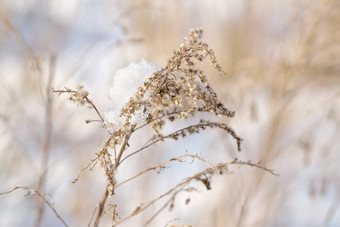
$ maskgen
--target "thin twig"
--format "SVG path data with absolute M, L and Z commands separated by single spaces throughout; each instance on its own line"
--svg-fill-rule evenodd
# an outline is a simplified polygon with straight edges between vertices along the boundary
M 184 185 L 185 186 L 193 180 L 197 180 L 200 179 L 200 176 L 213 173 L 211 168 L 208 168 L 204 170 L 197 173 L 186 179 L 169 190 L 151 201 L 145 204 L 144 204 L 138 209 L 134 211 L 126 217 L 119 221 L 117 224 L 118 225 L 143 211 L 147 208 L 161 199 L 166 196 L 177 190 L 183 190 Z M 231 162 L 227 163 L 223 163 L 213 166 L 214 171 L 220 171 L 227 168 L 230 165 L 247 165 L 253 167 L 259 168 L 264 170 L 275 176 L 279 176 L 274 171 L 261 166 L 260 165 L 259 163 L 253 164 L 255 163 L 239 161 L 238 159 L 235 159 Z
M 81 97 L 85 99 L 86 103 L 87 103 L 95 110 L 97 114 L 100 118 L 101 122 L 104 122 L 104 119 L 97 108 L 91 100 L 86 96 L 83 96 L 85 97 Z M 70 88 L 66 88 L 63 90 L 56 90 L 53 88 L 51 88 L 52 92 L 59 93 L 59 94 L 66 93 L 78 94 L 78 91 L 69 89 Z
M 157 212 L 155 212 L 153 216 L 150 218 L 149 219 L 144 225 L 144 227 L 148 225 L 153 221 L 151 220 L 154 220 L 156 216 L 160 214 L 171 202 L 173 203 L 175 199 L 175 198 L 179 192 L 181 192 L 184 190 L 177 190 L 163 205 L 162 207 L 157 210 Z M 166 226 L 171 222 L 178 219 L 178 218 L 171 220 L 164 226 Z M 194 188 L 191 188 L 187 189 L 187 191 L 191 191 L 196 189 Z M 171 207 L 170 208 L 171 210 Z
M 173 197 L 172 197 L 166 201 L 161 208 L 156 211 L 158 212 L 154 212 L 156 213 L 150 218 L 149 217 L 148 221 L 142 226 L 145 227 L 151 223 L 154 218 L 162 212 L 168 205 L 172 200 Z
M 216 175 L 218 174 L 210 163 L 206 161 L 202 158 L 196 155 L 184 155 L 179 157 L 170 159 L 164 162 L 158 164 L 152 167 L 146 169 L 142 171 L 136 175 L 125 180 L 115 185 L 115 189 L 124 184 L 132 180 L 149 171 L 163 166 L 168 163 L 175 161 L 179 161 L 180 163 L 183 159 L 188 158 L 190 158 L 197 159 L 205 163 L 214 171 Z
M 44 195 L 43 195 L 37 190 L 33 188 L 25 186 L 17 186 L 12 189 L 6 192 L 1 192 L 0 195 L 10 194 L 11 193 L 17 190 L 21 189 L 28 192 L 28 196 L 31 193 L 35 194 L 43 200 L 50 208 L 54 213 L 59 220 L 64 224 L 64 226 L 68 227 L 68 226 L 64 220 L 61 217 L 51 203 L 46 199 Z
M 178 130 L 165 136 L 159 137 L 155 139 L 151 139 L 144 144 L 142 147 L 131 153 L 122 159 L 121 162 L 125 161 L 128 158 L 136 154 L 153 145 L 165 139 L 174 139 L 176 140 L 179 136 L 180 138 L 181 133 L 186 133 L 191 130 L 193 130 L 190 134 L 199 133 L 201 129 L 202 130 L 203 130 L 207 127 L 214 128 L 212 127 L 217 127 L 222 129 L 228 132 L 237 142 L 239 152 L 241 150 L 240 145 L 242 139 L 236 135 L 236 133 L 229 127 L 225 124 L 221 123 L 207 121 L 203 121 L 203 122 L 193 125 L 188 126 L 184 128 Z
M 109 193 L 108 189 L 108 185 L 105 189 L 104 195 L 103 196 L 101 200 L 98 204 L 97 207 L 98 205 L 98 210 L 96 218 L 94 223 L 94 227 L 98 227 L 100 220 L 103 214 L 105 203 L 107 199 Z M 91 219 L 92 221 L 92 216 Z
M 135 124 L 131 126 L 130 132 L 126 135 L 125 134 L 125 138 L 120 150 L 116 159 L 115 160 L 115 166 L 116 170 L 117 168 L 120 164 L 121 162 L 120 160 L 123 154 L 126 149 L 127 144 L 128 146 L 128 142 L 130 138 L 130 137 L 134 130 L 136 126 L 136 124 Z
M 95 207 L 92 213 L 90 220 L 88 224 L 88 227 L 92 226 L 91 225 L 91 223 L 94 217 L 96 211 L 98 207 L 98 205 L 96 206 Z

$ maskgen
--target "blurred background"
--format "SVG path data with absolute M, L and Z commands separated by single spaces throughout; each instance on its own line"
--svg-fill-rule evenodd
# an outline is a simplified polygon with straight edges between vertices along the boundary
M 267 1 L 233 0 L 114 1 L 76 0 L 0 0 L 0 13 L 0 192 L 8 191 L 15 186 L 30 186 L 41 191 L 70 226 L 86 226 L 97 203 L 101 198 L 106 184 L 103 171 L 97 167 L 92 172 L 84 171 L 76 184 L 70 183 L 106 141 L 107 133 L 97 123 L 85 124 L 85 119 L 96 119 L 94 111 L 77 107 L 64 96 L 59 97 L 50 92 L 50 88 L 61 89 L 65 86 L 73 88 L 80 84 L 85 86 L 97 107 L 103 113 L 113 105 L 107 97 L 117 70 L 143 58 L 163 67 L 191 28 L 203 27 L 205 40 L 214 51 L 227 76 L 221 77 L 207 63 L 203 66 L 213 87 L 227 107 L 236 111 L 234 119 L 217 119 L 228 123 L 243 139 L 242 152 L 238 154 L 235 142 L 226 134 L 217 130 L 209 130 L 176 143 L 172 142 L 161 144 L 124 163 L 118 173 L 118 182 L 146 168 L 184 153 L 201 154 L 210 162 L 217 163 L 231 160 L 235 157 L 245 161 L 261 162 L 264 166 L 281 175 L 276 177 L 258 169 L 247 167 L 233 167 L 228 174 L 212 178 L 212 190 L 207 191 L 202 184 L 196 183 L 199 191 L 179 195 L 171 212 L 166 209 L 148 226 L 160 226 L 185 224 L 196 226 L 340 226 L 340 78 L 340 0 Z M 150 200 L 206 166 L 188 162 L 171 165 L 159 174 L 152 172 L 117 189 L 115 197 L 109 201 L 118 205 L 117 210 L 122 219 L 142 203 Z M 52 211 L 37 198 L 21 190 L 0 197 L 0 226 L 63 226 Z M 160 202 L 120 226 L 141 226 L 162 206 Z M 136 148 L 148 139 L 145 133 L 138 133 L 133 140 Z M 106 215 L 100 226 L 110 226 L 110 214 Z

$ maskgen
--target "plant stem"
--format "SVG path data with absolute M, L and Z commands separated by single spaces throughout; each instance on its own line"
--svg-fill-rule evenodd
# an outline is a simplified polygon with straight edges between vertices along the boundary
M 100 220 L 103 214 L 105 204 L 109 194 L 108 190 L 109 184 L 106 187 L 104 194 L 101 200 L 98 205 L 98 210 L 94 224 L 94 227 L 98 227 Z M 118 155 L 116 159 L 115 160 L 115 169 L 117 169 L 120 163 L 120 160 L 125 150 L 132 133 L 133 133 L 136 126 L 137 125 L 132 125 L 129 133 L 125 135 L 125 139 L 121 147 Z
M 131 128 L 130 132 L 125 136 L 125 139 L 122 145 L 119 153 L 115 161 L 115 168 L 116 170 L 120 163 L 120 161 L 121 159 L 123 154 L 126 149 L 126 147 L 128 144 L 129 139 L 132 133 L 133 133 L 136 126 L 137 125 L 132 125 Z
M 107 199 L 108 195 L 108 189 L 107 191 L 108 184 L 105 190 L 104 194 L 100 202 L 99 202 L 97 215 L 94 223 L 94 227 L 98 227 L 100 220 L 103 214 L 105 203 Z
M 46 181 L 47 171 L 49 158 L 51 150 L 52 132 L 53 122 L 52 121 L 53 98 L 50 92 L 50 87 L 52 86 L 55 73 L 56 61 L 56 56 L 50 56 L 50 67 L 48 79 L 46 87 L 45 113 L 45 117 L 44 142 L 42 149 L 41 166 L 40 168 L 41 174 L 38 181 L 37 191 L 43 191 L 44 186 Z M 39 199 L 37 199 L 36 204 L 36 211 L 34 223 L 34 226 L 37 227 L 41 226 L 41 224 L 43 213 L 43 205 Z

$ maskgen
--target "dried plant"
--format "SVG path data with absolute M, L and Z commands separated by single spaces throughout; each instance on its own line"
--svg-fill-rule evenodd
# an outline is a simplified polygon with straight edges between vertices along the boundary
M 208 168 L 187 178 L 168 191 L 152 200 L 139 206 L 130 214 L 120 220 L 116 210 L 116 205 L 109 205 L 107 209 L 112 209 L 113 225 L 118 225 L 138 214 L 167 195 L 171 197 L 156 214 L 168 206 L 172 207 L 174 199 L 179 192 L 195 190 L 189 185 L 193 181 L 199 181 L 203 183 L 207 190 L 211 189 L 210 181 L 213 174 L 222 174 L 227 171 L 229 165 L 247 165 L 261 168 L 275 175 L 273 171 L 252 163 L 235 160 L 229 163 L 211 164 L 201 156 L 188 154 L 165 161 L 145 170 L 134 176 L 121 182 L 117 182 L 115 177 L 117 169 L 123 161 L 157 143 L 170 139 L 177 140 L 191 134 L 199 133 L 208 128 L 221 128 L 236 140 L 238 151 L 241 151 L 241 139 L 234 130 L 224 123 L 201 120 L 197 123 L 175 131 L 166 135 L 162 135 L 162 129 L 166 123 L 195 116 L 199 112 L 207 113 L 217 116 L 233 117 L 236 113 L 228 109 L 219 100 L 217 95 L 211 87 L 204 72 L 198 68 L 198 63 L 208 58 L 216 70 L 222 75 L 224 74 L 220 66 L 217 62 L 214 53 L 202 39 L 203 31 L 199 29 L 192 29 L 183 43 L 168 61 L 166 66 L 155 72 L 139 87 L 135 95 L 120 109 L 120 124 L 104 119 L 88 96 L 88 92 L 84 91 L 81 85 L 76 91 L 66 88 L 62 90 L 52 90 L 60 95 L 66 92 L 70 95 L 69 99 L 79 105 L 85 105 L 95 110 L 103 127 L 107 129 L 109 137 L 100 151 L 95 154 L 95 158 L 84 169 L 92 169 L 98 162 L 104 170 L 107 180 L 107 186 L 102 199 L 99 203 L 93 226 L 98 226 L 100 220 L 104 213 L 106 203 L 108 196 L 114 196 L 116 188 L 130 181 L 151 170 L 165 168 L 165 164 L 175 161 L 182 162 L 186 157 L 201 161 L 207 164 Z M 134 151 L 128 151 L 130 139 L 134 132 L 148 125 L 152 127 L 155 134 L 140 148 Z
M 220 75 L 225 75 L 217 62 L 214 53 L 202 39 L 203 33 L 202 29 L 193 29 L 180 47 L 174 51 L 173 55 L 168 61 L 166 66 L 150 74 L 133 96 L 121 107 L 119 114 L 119 120 L 113 119 L 109 110 L 104 117 L 89 97 L 89 93 L 81 85 L 75 90 L 67 88 L 60 90 L 51 89 L 58 94 L 68 94 L 70 100 L 78 105 L 94 109 L 100 119 L 86 121 L 87 123 L 94 122 L 100 122 L 102 127 L 108 131 L 108 138 L 102 147 L 88 165 L 84 167 L 81 171 L 88 169 L 92 170 L 97 164 L 104 170 L 107 182 L 103 196 L 96 207 L 88 225 L 98 226 L 103 216 L 110 212 L 112 216 L 112 226 L 118 225 L 135 216 L 165 197 L 169 198 L 152 217 L 147 221 L 146 225 L 150 223 L 159 213 L 167 207 L 173 209 L 176 196 L 182 192 L 192 192 L 197 190 L 192 183 L 201 182 L 207 190 L 211 190 L 211 180 L 214 175 L 218 175 L 228 172 L 229 165 L 244 165 L 259 168 L 272 174 L 276 175 L 273 171 L 262 166 L 258 163 L 240 161 L 236 159 L 230 162 L 225 162 L 217 164 L 213 164 L 207 161 L 200 155 L 187 152 L 181 156 L 172 158 L 144 170 L 134 176 L 119 182 L 116 178 L 116 174 L 122 162 L 156 144 L 170 139 L 177 140 L 192 134 L 197 134 L 208 128 L 220 128 L 236 140 L 237 151 L 241 151 L 241 139 L 231 127 L 224 123 L 201 119 L 195 124 L 178 129 L 164 136 L 163 129 L 165 125 L 178 120 L 197 117 L 198 113 L 202 116 L 216 116 L 232 118 L 236 113 L 230 110 L 221 102 L 209 83 L 206 74 L 199 68 L 199 64 L 207 58 Z M 170 162 L 184 162 L 187 158 L 207 164 L 207 168 L 183 179 L 176 185 L 152 200 L 141 204 L 129 214 L 124 217 L 120 217 L 118 205 L 108 201 L 108 197 L 114 197 L 117 188 L 152 170 L 163 170 Z M 153 133 L 150 138 L 143 146 L 135 150 L 130 149 L 129 142 L 135 132 L 147 126 L 151 126 Z M 25 187 L 16 187 L 12 191 L 21 188 L 25 190 L 32 190 Z M 66 225 L 56 212 L 57 217 Z M 78 180 L 79 176 L 72 182 L 74 183 Z M 191 202 L 187 199 L 186 203 Z
M 190 30 L 189 35 L 168 61 L 166 66 L 155 72 L 139 87 L 136 93 L 122 108 L 119 116 L 122 122 L 118 125 L 114 122 L 104 119 L 92 102 L 88 97 L 88 93 L 80 86 L 77 91 L 66 88 L 62 90 L 52 90 L 60 94 L 65 93 L 70 94 L 70 100 L 80 105 L 85 105 L 96 110 L 102 124 L 108 131 L 109 137 L 102 148 L 91 162 L 85 169 L 94 167 L 98 162 L 105 172 L 107 179 L 107 187 L 102 199 L 98 205 L 98 209 L 93 226 L 98 226 L 108 196 L 114 196 L 116 188 L 151 170 L 164 168 L 167 163 L 175 161 L 183 161 L 186 157 L 201 161 L 207 164 L 208 168 L 187 178 L 168 191 L 153 200 L 138 207 L 130 214 L 121 219 L 117 218 L 116 206 L 113 206 L 113 225 L 117 225 L 138 214 L 165 196 L 171 196 L 157 214 L 167 206 L 172 207 L 175 196 L 182 191 L 194 191 L 190 184 L 193 180 L 203 182 L 207 190 L 211 189 L 210 181 L 213 174 L 221 174 L 228 169 L 229 164 L 246 165 L 261 168 L 275 175 L 273 171 L 252 163 L 235 160 L 231 162 L 213 165 L 206 161 L 201 156 L 188 154 L 165 161 L 145 170 L 134 176 L 121 182 L 116 182 L 115 174 L 119 166 L 123 161 L 155 144 L 168 139 L 177 140 L 191 134 L 199 133 L 208 128 L 218 128 L 222 129 L 232 136 L 237 142 L 238 151 L 241 151 L 241 139 L 234 130 L 224 123 L 201 120 L 197 123 L 175 131 L 166 135 L 162 135 L 162 129 L 166 123 L 195 116 L 198 112 L 204 112 L 218 116 L 233 117 L 235 113 L 225 107 L 223 103 L 219 101 L 217 95 L 211 87 L 204 72 L 198 68 L 198 62 L 203 62 L 207 57 L 216 70 L 222 75 L 224 74 L 220 66 L 217 62 L 214 53 L 202 39 L 203 31 L 199 29 Z M 155 134 L 141 148 L 128 153 L 129 140 L 133 133 L 150 124 Z
M 339 66 L 340 46 L 340 5 L 338 0 L 281 2 L 225 1 L 206 2 L 160 1 L 97 1 L 94 5 L 81 1 L 66 9 L 64 4 L 48 1 L 44 4 L 37 0 L 19 1 L 0 2 L 1 43 L 2 51 L 0 87 L 2 97 L 0 119 L 1 138 L 0 148 L 0 175 L 2 186 L 0 199 L 0 226 L 46 226 L 54 221 L 56 225 L 63 225 L 58 216 L 71 226 L 86 226 L 100 220 L 100 226 L 109 226 L 111 217 L 123 226 L 214 226 L 303 226 L 312 224 L 319 226 L 340 226 L 340 192 L 338 167 L 340 140 L 340 70 Z M 185 73 L 176 69 L 176 62 L 186 71 L 185 57 L 178 57 L 170 64 L 175 76 L 168 76 L 167 61 L 183 30 L 198 23 L 205 28 L 209 47 L 191 47 L 188 38 L 178 51 L 185 55 L 194 55 L 199 48 L 205 59 L 204 65 L 195 57 L 191 58 L 195 69 L 203 69 L 219 99 L 229 108 L 236 111 L 236 117 L 215 117 L 206 112 L 195 111 L 195 116 L 177 106 L 178 113 L 160 118 L 149 118 L 159 107 L 152 105 L 144 109 L 143 100 L 149 101 L 151 86 L 145 92 L 144 97 L 135 96 L 138 89 L 159 71 L 164 70 L 165 80 L 178 79 Z M 112 71 L 143 56 L 163 67 L 154 67 L 146 79 L 139 82 L 133 93 L 127 93 L 124 86 L 115 92 L 127 98 L 121 103 L 110 97 L 114 104 L 106 114 L 107 81 L 111 80 Z M 262 170 L 237 167 L 246 163 L 227 166 L 232 173 L 215 176 L 219 171 L 216 166 L 221 162 L 231 163 L 235 155 L 240 160 L 261 160 L 260 166 L 273 167 L 281 174 L 279 179 Z M 131 130 L 124 123 L 136 126 L 127 142 L 116 170 L 114 165 L 125 139 L 113 146 L 112 134 L 119 130 Z M 91 111 L 76 110 L 50 91 L 51 86 L 59 89 L 66 85 L 70 88 L 66 95 L 77 103 L 90 107 Z M 215 76 L 217 71 L 207 63 L 213 56 L 206 55 L 209 48 L 214 48 L 217 59 L 229 76 Z M 196 177 L 145 208 L 147 204 L 205 168 L 213 171 Z M 129 112 L 119 117 L 131 97 L 140 104 L 128 120 Z M 242 138 L 242 152 L 237 154 L 234 137 L 225 132 L 232 127 Z M 106 194 L 106 177 L 100 163 L 112 178 L 114 195 Z M 15 186 L 25 185 L 44 196 L 46 201 L 36 193 L 23 197 L 25 192 Z M 91 115 L 90 126 L 79 125 L 85 115 Z M 164 119 L 164 127 L 154 132 L 152 126 Z M 68 183 L 81 172 L 81 179 L 74 185 Z M 83 164 L 88 164 L 84 169 L 93 171 L 80 172 Z M 132 82 L 139 76 L 128 75 Z M 210 128 L 209 123 L 223 124 Z M 85 84 L 84 88 L 76 88 L 76 84 Z M 134 212 L 130 219 L 120 222 Z M 302 217 L 300 211 L 308 211 Z M 20 214 L 21 220 L 14 217 Z M 137 43 L 139 36 L 143 41 Z

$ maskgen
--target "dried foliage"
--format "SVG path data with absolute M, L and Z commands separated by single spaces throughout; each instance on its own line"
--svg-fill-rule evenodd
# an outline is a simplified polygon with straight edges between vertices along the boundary
M 202 182 L 207 190 L 211 189 L 211 178 L 213 174 L 222 174 L 227 171 L 229 165 L 247 165 L 260 168 L 275 175 L 273 171 L 256 164 L 235 160 L 229 163 L 222 163 L 214 166 L 199 156 L 187 154 L 158 164 L 143 171 L 136 175 L 118 183 L 115 178 L 116 170 L 123 161 L 157 143 L 162 142 L 167 139 L 178 140 L 192 134 L 196 134 L 208 128 L 218 128 L 222 129 L 232 136 L 237 142 L 238 151 L 241 151 L 241 139 L 234 130 L 224 123 L 201 120 L 197 123 L 175 131 L 167 135 L 162 135 L 162 129 L 166 123 L 195 116 L 198 112 L 205 112 L 217 116 L 233 117 L 236 113 L 228 109 L 218 99 L 217 95 L 211 87 L 204 72 L 198 68 L 198 62 L 203 62 L 207 57 L 220 75 L 224 74 L 220 66 L 217 62 L 214 53 L 202 39 L 203 33 L 202 29 L 193 29 L 180 47 L 168 61 L 166 66 L 149 77 L 138 90 L 135 96 L 130 98 L 129 102 L 121 109 L 120 117 L 124 119 L 124 123 L 119 129 L 115 125 L 104 120 L 88 97 L 88 93 L 81 87 L 76 90 L 67 89 L 53 91 L 60 94 L 65 93 L 70 94 L 70 100 L 80 105 L 87 105 L 95 110 L 98 114 L 104 127 L 108 130 L 109 138 L 93 160 L 85 169 L 92 168 L 99 162 L 100 166 L 104 169 L 108 184 L 102 200 L 98 203 L 98 209 L 94 226 L 98 225 L 104 211 L 104 206 L 108 195 L 113 196 L 116 188 L 134 179 L 151 170 L 166 168 L 165 164 L 175 161 L 183 162 L 185 158 L 197 159 L 207 164 L 208 168 L 187 178 L 168 191 L 152 200 L 137 207 L 134 212 L 119 220 L 115 205 L 109 205 L 112 210 L 113 226 L 122 223 L 143 211 L 151 205 L 166 196 L 171 197 L 149 221 L 153 219 L 160 211 L 167 207 L 173 208 L 175 198 L 178 193 L 184 191 L 195 191 L 190 185 L 193 181 Z M 140 148 L 127 154 L 129 139 L 133 133 L 150 124 L 155 134 Z M 149 114 L 143 123 L 131 124 L 130 121 L 139 110 Z M 109 150 L 114 150 L 112 155 Z
M 155 144 L 166 141 L 168 139 L 177 140 L 193 134 L 197 134 L 209 128 L 220 128 L 236 140 L 238 151 L 241 151 L 241 139 L 232 128 L 224 123 L 200 119 L 198 123 L 177 130 L 166 135 L 161 134 L 165 124 L 179 120 L 195 117 L 199 113 L 205 113 L 209 115 L 233 118 L 235 112 L 228 109 L 219 99 L 209 83 L 205 74 L 199 67 L 199 63 L 207 58 L 220 75 L 225 75 L 217 61 L 214 53 L 202 39 L 203 35 L 202 29 L 193 29 L 180 47 L 173 52 L 173 56 L 169 58 L 166 66 L 149 77 L 142 85 L 121 110 L 120 117 L 124 121 L 123 125 L 118 127 L 112 123 L 106 121 L 89 97 L 89 93 L 80 85 L 77 90 L 66 88 L 52 91 L 60 95 L 65 93 L 69 95 L 69 100 L 79 105 L 94 109 L 98 116 L 99 120 L 89 120 L 85 122 L 99 121 L 108 133 L 108 138 L 102 147 L 88 165 L 81 170 L 87 169 L 92 170 L 98 163 L 104 171 L 107 181 L 107 185 L 102 198 L 96 207 L 88 225 L 98 226 L 103 215 L 111 212 L 112 218 L 112 226 L 118 225 L 140 213 L 166 196 L 170 197 L 149 220 L 146 225 L 150 223 L 159 213 L 167 207 L 171 210 L 174 206 L 176 196 L 182 192 L 192 192 L 198 190 L 193 186 L 193 182 L 201 182 L 207 190 L 211 190 L 212 175 L 218 175 L 228 172 L 229 165 L 246 165 L 259 168 L 272 174 L 276 175 L 272 170 L 262 167 L 260 163 L 244 162 L 236 159 L 232 161 L 218 164 L 212 164 L 199 155 L 186 153 L 182 156 L 175 157 L 146 169 L 131 177 L 120 182 L 116 181 L 116 173 L 121 163 L 136 154 Z M 120 186 L 127 183 L 152 170 L 160 171 L 167 167 L 164 165 L 174 162 L 183 162 L 188 158 L 205 163 L 209 167 L 191 176 L 187 177 L 164 193 L 150 201 L 143 203 L 126 216 L 121 218 L 116 204 L 112 203 L 106 204 L 109 196 L 115 196 L 115 190 Z M 146 126 L 150 126 L 155 134 L 141 147 L 134 151 L 130 151 L 129 146 L 130 139 L 133 134 Z M 138 123 L 131 123 L 132 118 L 140 111 L 147 114 L 146 118 Z M 72 182 L 74 183 L 78 180 L 79 176 Z M 191 202 L 187 199 L 186 203 Z
M 61 216 L 69 225 L 84 226 L 108 226 L 112 216 L 112 225 L 127 226 L 179 226 L 290 226 L 301 225 L 338 226 L 340 222 L 340 192 L 338 167 L 340 126 L 340 61 L 340 2 L 336 0 L 314 1 L 221 1 L 212 2 L 198 1 L 183 4 L 183 1 L 114 1 L 91 4 L 81 1 L 66 9 L 64 3 L 14 0 L 1 2 L 0 13 L 2 58 L 0 83 L 2 94 L 0 120 L 2 132 L 0 176 L 3 180 L 0 196 L 0 226 L 14 226 L 27 224 L 13 216 L 18 214 L 35 226 L 43 226 L 54 221 L 60 224 Z M 125 63 L 145 56 L 164 68 L 156 67 L 145 82 L 136 93 L 124 93 L 129 83 L 114 91 L 132 99 L 115 102 L 115 114 L 108 118 L 99 99 L 107 95 L 106 89 L 97 92 L 94 87 L 102 89 L 115 69 Z M 76 113 L 51 92 L 51 87 L 61 88 L 65 85 L 71 87 L 53 91 L 57 94 L 67 95 L 76 105 L 90 108 L 96 116 L 85 123 L 97 122 L 85 130 L 79 123 L 86 111 Z M 203 32 L 199 29 L 192 31 L 172 56 L 161 53 L 170 53 L 184 29 L 197 23 L 206 28 L 211 42 L 209 46 L 202 40 Z M 220 118 L 214 118 L 214 109 L 208 109 L 221 99 L 230 108 L 237 110 L 237 119 L 219 113 Z M 195 138 L 204 139 L 209 131 L 218 132 L 212 140 L 203 142 L 214 152 L 204 152 L 204 148 L 188 142 Z M 272 177 L 270 169 L 258 169 L 264 166 L 274 166 L 281 175 L 280 179 Z M 178 216 L 184 218 L 193 214 L 201 218 L 189 222 L 171 218 Z M 223 73 L 211 48 L 215 49 L 219 61 L 229 76 L 212 76 Z M 78 184 L 65 186 L 77 170 L 80 174 L 73 182 Z M 31 198 L 20 198 L 21 190 L 28 191 Z M 203 61 L 213 63 L 210 69 L 200 67 Z M 91 86 L 77 88 L 75 84 L 90 82 Z M 178 147 L 169 149 L 182 143 L 195 149 Z M 188 182 L 174 190 L 169 190 L 190 178 Z M 120 104 L 125 104 L 124 111 L 119 118 Z M 234 155 L 241 160 L 251 159 L 256 162 L 233 160 Z M 191 170 L 202 171 L 206 168 L 206 172 L 198 175 Z M 237 154 L 233 139 L 242 152 Z M 238 166 L 254 166 L 254 171 Z M 208 200 L 206 207 L 195 206 Z M 225 168 L 218 169 L 219 162 L 226 164 Z M 147 208 L 148 203 L 164 195 Z M 214 98 L 211 87 L 219 94 Z M 220 169 L 226 177 L 218 177 Z M 122 35 L 117 35 L 116 30 L 122 30 Z M 206 73 L 210 82 L 205 84 Z M 81 169 L 80 163 L 89 164 Z M 24 184 L 30 187 L 13 187 Z M 190 167 L 190 172 L 180 170 Z M 142 115 L 144 121 L 136 121 Z M 171 178 L 165 177 L 171 170 Z M 88 174 L 83 170 L 96 171 Z M 308 212 L 302 217 L 301 210 Z M 103 65 L 103 60 L 112 63 Z

